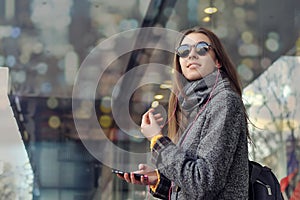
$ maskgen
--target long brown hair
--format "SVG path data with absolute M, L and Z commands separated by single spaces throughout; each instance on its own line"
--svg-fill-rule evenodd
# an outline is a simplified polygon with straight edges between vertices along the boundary
M 201 33 L 205 35 L 210 39 L 212 47 L 215 53 L 216 57 L 218 61 L 222 67 L 222 71 L 226 74 L 234 91 L 242 98 L 242 86 L 239 79 L 238 74 L 234 65 L 227 53 L 220 40 L 213 32 L 207 29 L 200 27 L 193 27 L 195 28 L 188 29 L 181 32 L 182 34 L 179 39 L 177 45 L 181 44 L 181 43 L 185 36 L 191 33 Z M 176 143 L 180 136 L 181 132 L 179 129 L 181 128 L 182 112 L 178 103 L 176 94 L 182 89 L 181 81 L 179 76 L 182 75 L 182 72 L 179 61 L 179 56 L 175 53 L 173 62 L 173 66 L 176 73 L 175 74 L 173 82 L 173 92 L 171 92 L 169 100 L 168 111 L 169 122 L 168 129 L 168 135 L 172 140 L 172 141 Z M 246 110 L 244 106 L 245 117 L 247 121 Z M 248 131 L 247 136 L 249 137 Z

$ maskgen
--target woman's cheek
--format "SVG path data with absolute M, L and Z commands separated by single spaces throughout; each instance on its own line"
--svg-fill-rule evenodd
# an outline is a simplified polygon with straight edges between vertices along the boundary
M 180 58 L 179 61 L 179 63 L 181 67 L 181 69 L 184 67 L 186 67 L 187 63 L 184 59 Z

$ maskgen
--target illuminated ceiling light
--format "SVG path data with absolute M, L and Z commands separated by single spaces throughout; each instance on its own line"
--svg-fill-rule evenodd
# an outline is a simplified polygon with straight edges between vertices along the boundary
M 154 108 L 158 107 L 159 103 L 158 101 L 153 101 L 151 105 L 152 108 Z
M 172 85 L 170 84 L 161 84 L 160 87 L 162 89 L 168 89 L 172 88 Z
M 160 85 L 160 89 L 171 89 L 172 87 L 172 82 L 169 80 L 165 80 L 167 81 L 163 81 L 165 82 Z
M 163 99 L 165 97 L 163 95 L 157 94 L 159 95 L 156 95 L 155 94 L 154 99 L 159 100 Z
M 208 16 L 205 17 L 201 20 L 204 22 L 210 22 L 211 20 L 212 19 Z
M 212 6 L 205 8 L 204 11 L 206 14 L 213 14 L 217 12 L 218 10 L 216 7 Z

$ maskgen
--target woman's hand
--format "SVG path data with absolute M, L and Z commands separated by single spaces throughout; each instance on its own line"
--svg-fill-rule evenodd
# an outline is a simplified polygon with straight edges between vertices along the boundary
M 129 173 L 125 173 L 124 176 L 118 175 L 117 176 L 122 179 L 129 183 L 135 184 L 146 185 L 154 185 L 156 184 L 158 179 L 155 169 L 145 164 L 139 164 L 138 169 L 139 167 L 139 170 L 134 172 Z M 142 175 L 140 180 L 136 180 L 134 177 L 134 173 L 137 174 L 144 174 Z
M 162 118 L 160 113 L 156 114 L 153 114 L 154 110 L 155 109 L 151 108 L 143 115 L 142 120 L 141 127 L 141 131 L 145 137 L 149 140 L 153 139 L 151 138 L 157 135 L 162 134 L 161 131 L 162 126 L 159 125 L 159 123 L 163 121 L 163 118 Z

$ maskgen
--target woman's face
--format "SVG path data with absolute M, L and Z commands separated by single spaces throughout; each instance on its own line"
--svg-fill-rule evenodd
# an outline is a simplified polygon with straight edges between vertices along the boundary
M 185 78 L 191 81 L 200 79 L 206 76 L 214 71 L 218 65 L 219 65 L 212 47 L 209 48 L 207 53 L 204 55 L 200 55 L 196 52 L 195 47 L 196 46 L 193 46 L 188 56 L 186 57 L 179 57 L 179 61 L 183 75 L 185 76 Z M 182 42 L 181 41 L 181 45 L 187 44 L 188 45 L 195 45 L 200 42 L 206 42 L 207 44 L 211 44 L 211 42 L 209 38 L 205 35 L 201 33 L 191 33 L 187 35 L 186 35 Z

